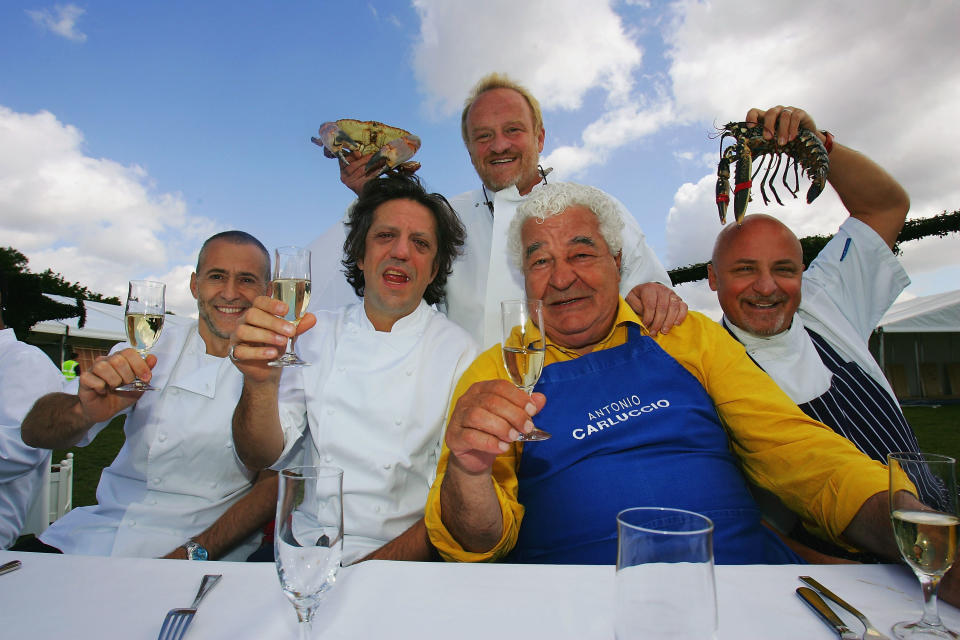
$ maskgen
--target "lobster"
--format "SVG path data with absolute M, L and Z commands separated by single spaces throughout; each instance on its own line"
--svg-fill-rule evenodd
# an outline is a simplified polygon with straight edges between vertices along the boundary
M 827 152 L 823 144 L 812 131 L 802 128 L 794 139 L 782 146 L 777 144 L 776 137 L 766 140 L 763 136 L 763 125 L 744 122 L 730 122 L 721 129 L 721 158 L 717 169 L 716 199 L 721 224 L 725 224 L 727 210 L 730 200 L 730 166 L 734 162 L 734 215 L 738 225 L 742 221 L 751 198 L 752 180 L 766 164 L 765 172 L 760 182 L 761 193 L 765 204 L 769 204 L 766 188 L 770 189 L 778 204 L 783 205 L 774 185 L 784 157 L 786 157 L 782 178 L 782 185 L 796 198 L 799 190 L 799 168 L 802 166 L 811 183 L 806 195 L 807 204 L 812 203 L 824 189 L 829 169 L 829 160 Z M 792 188 L 788 181 L 791 165 L 794 173 L 794 182 Z M 724 149 L 723 144 L 726 137 L 732 137 L 735 141 Z M 754 170 L 752 165 L 755 157 L 761 157 Z

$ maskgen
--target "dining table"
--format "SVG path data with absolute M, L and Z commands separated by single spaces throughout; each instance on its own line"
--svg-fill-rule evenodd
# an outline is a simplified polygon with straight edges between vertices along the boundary
M 614 566 L 425 563 L 369 561 L 340 569 L 335 585 L 317 609 L 312 635 L 319 639 L 389 638 L 393 640 L 475 639 L 613 640 L 615 573 Z M 131 558 L 113 558 L 0 551 L 0 564 L 20 559 L 21 569 L 0 576 L 0 638 L 156 639 L 167 610 L 190 605 L 204 574 L 222 574 L 223 578 L 203 601 L 185 639 L 297 638 L 297 619 L 293 607 L 281 591 L 273 563 L 206 562 Z M 888 634 L 893 622 L 920 617 L 921 601 L 919 581 L 904 565 L 844 564 L 840 565 L 719 565 L 715 569 L 720 639 L 827 639 L 838 637 L 795 595 L 799 575 L 810 575 L 866 614 L 876 627 Z M 940 613 L 945 624 L 960 631 L 960 609 L 941 602 Z M 863 628 L 852 615 L 834 607 L 850 628 L 862 634 Z

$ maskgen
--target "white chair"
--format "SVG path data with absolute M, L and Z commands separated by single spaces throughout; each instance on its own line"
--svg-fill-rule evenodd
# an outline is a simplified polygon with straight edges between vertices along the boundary
M 49 496 L 49 523 L 54 522 L 72 509 L 73 475 L 74 453 L 67 453 L 66 458 L 59 463 L 52 465 L 50 477 Z

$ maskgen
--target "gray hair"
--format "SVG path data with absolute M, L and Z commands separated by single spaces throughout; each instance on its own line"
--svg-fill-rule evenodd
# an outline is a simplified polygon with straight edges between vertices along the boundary
M 622 231 L 624 226 L 619 203 L 602 191 L 593 187 L 573 183 L 553 182 L 534 189 L 531 193 L 518 207 L 508 231 L 508 253 L 514 265 L 523 270 L 523 250 L 521 238 L 521 231 L 524 224 L 529 218 L 536 218 L 541 222 L 547 218 L 561 213 L 573 206 L 583 206 L 595 214 L 598 220 L 599 230 L 614 257 L 621 251 L 623 242 Z

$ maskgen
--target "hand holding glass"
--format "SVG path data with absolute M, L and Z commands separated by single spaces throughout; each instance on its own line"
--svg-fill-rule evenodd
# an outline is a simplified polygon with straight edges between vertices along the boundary
M 275 250 L 273 277 L 271 285 L 273 298 L 285 302 L 288 306 L 288 312 L 282 317 L 296 326 L 308 308 L 311 292 L 311 251 L 298 247 L 280 247 Z M 306 366 L 310 364 L 302 360 L 295 354 L 296 335 L 288 339 L 286 352 L 278 358 L 267 363 L 271 366 L 281 367 L 286 366 Z
M 279 473 L 278 499 L 275 526 L 275 561 L 282 590 L 295 607 L 299 622 L 298 627 L 301 640 L 311 637 L 313 616 L 325 593 L 334 586 L 342 557 L 343 534 L 342 484 L 343 470 L 336 467 L 308 467 L 286 468 Z
M 960 636 L 942 624 L 937 608 L 937 596 L 940 580 L 955 561 L 957 548 L 958 502 L 955 467 L 956 463 L 952 457 L 923 453 L 890 453 L 888 457 L 890 510 L 894 536 L 902 556 L 921 582 L 924 602 L 922 619 L 914 622 L 899 622 L 892 627 L 896 638 L 956 638 Z
M 501 302 L 502 348 L 504 364 L 511 381 L 530 396 L 541 374 L 545 356 L 545 339 L 543 331 L 543 308 L 541 300 L 507 300 Z M 536 428 L 529 433 L 520 435 L 519 441 L 542 441 L 551 437 L 549 433 Z
M 125 309 L 125 328 L 129 343 L 143 359 L 158 339 L 164 323 L 165 305 L 165 284 L 160 282 L 133 280 L 129 282 L 128 296 Z M 158 389 L 136 377 L 132 382 L 117 387 L 117 391 L 137 391 L 156 390 Z

